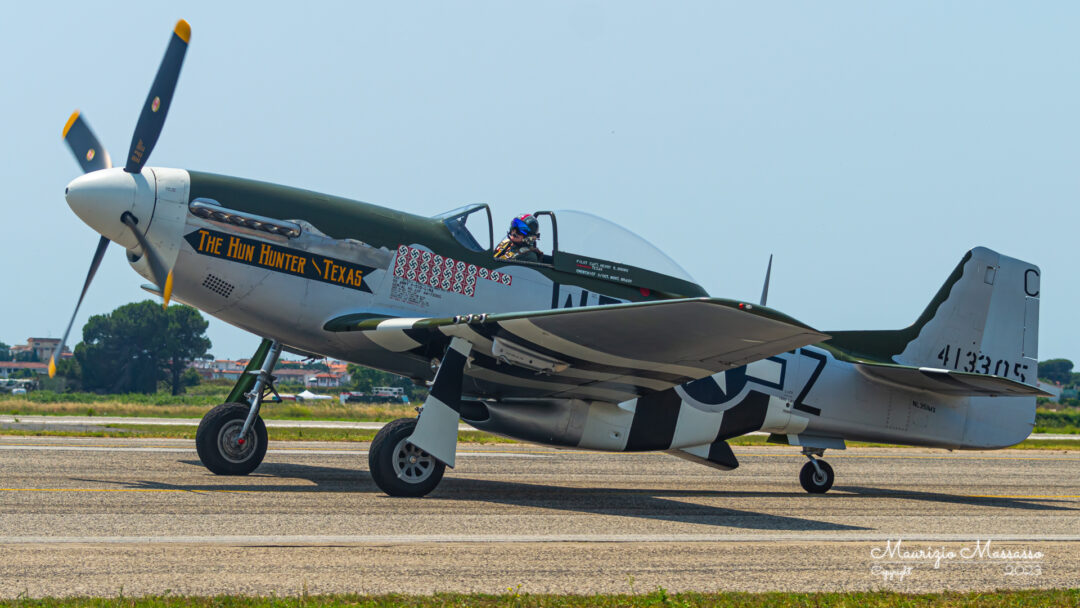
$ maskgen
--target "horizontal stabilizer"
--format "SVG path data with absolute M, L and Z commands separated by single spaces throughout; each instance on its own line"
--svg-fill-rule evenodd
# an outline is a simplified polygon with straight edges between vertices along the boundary
M 998 376 L 944 369 L 871 363 L 857 363 L 856 367 L 860 373 L 872 380 L 911 390 L 925 391 L 954 397 L 969 396 L 1049 396 L 1049 394 L 1033 386 L 1014 380 Z

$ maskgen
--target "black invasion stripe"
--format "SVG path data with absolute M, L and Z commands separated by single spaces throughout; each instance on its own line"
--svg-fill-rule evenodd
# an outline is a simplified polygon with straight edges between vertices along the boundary
M 577 369 L 616 375 L 629 375 L 669 383 L 673 386 L 687 381 L 687 377 L 682 375 L 659 372 L 651 370 L 606 365 L 569 356 L 564 353 L 544 347 L 494 324 L 473 326 L 473 329 L 488 339 L 499 337 L 513 342 L 541 354 L 564 361 Z
M 532 370 L 518 366 L 502 363 L 487 355 L 474 351 L 472 355 L 473 359 L 472 365 L 478 367 L 501 374 L 533 382 L 539 382 L 569 386 L 574 386 L 603 389 L 626 394 L 625 401 L 655 390 L 627 383 L 554 375 L 538 374 Z M 561 388 L 552 388 L 552 394 L 557 394 L 567 389 Z M 497 384 L 503 384 L 488 379 L 483 382 L 493 382 Z
M 760 429 L 765 419 L 769 400 L 769 396 L 763 393 L 751 390 L 748 395 L 737 405 L 723 413 L 720 430 L 717 436 L 717 441 L 721 441 L 755 431 Z
M 625 451 L 637 451 L 664 450 L 670 448 L 674 435 L 682 400 L 675 390 L 660 391 L 638 399 L 634 416 L 628 436 Z
M 738 461 L 729 445 L 724 441 L 716 441 L 710 445 L 709 453 L 707 458 L 709 461 L 733 470 L 739 466 Z
M 447 348 L 429 394 L 456 411 L 460 411 L 460 403 L 462 392 L 462 384 L 464 367 L 466 360 L 466 356 L 451 348 Z
M 802 348 L 799 352 L 805 356 L 816 360 L 817 363 L 815 368 L 803 389 L 794 401 L 793 408 L 802 411 L 815 415 L 821 415 L 821 409 L 816 407 L 805 404 L 804 400 L 816 382 L 827 362 L 826 358 L 824 355 Z

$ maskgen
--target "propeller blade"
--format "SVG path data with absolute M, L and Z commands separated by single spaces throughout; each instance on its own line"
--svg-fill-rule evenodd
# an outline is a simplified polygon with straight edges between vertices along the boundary
M 77 109 L 69 118 L 63 130 L 63 138 L 69 147 L 85 173 L 104 169 L 111 168 L 111 158 L 82 117 Z
M 181 18 L 177 23 L 143 108 L 132 138 L 125 170 L 130 173 L 139 173 L 147 160 L 159 137 L 172 99 L 190 38 L 191 30 L 189 24 Z
M 75 309 L 61 340 L 50 358 L 48 369 L 49 377 L 52 378 L 56 375 L 56 362 L 63 350 L 81 304 L 92 280 L 103 258 L 103 256 L 110 242 L 108 238 L 102 236 L 99 240 L 98 246 L 93 258 L 81 293 L 78 299 Z
M 163 300 L 163 307 L 167 307 L 171 296 L 173 279 L 171 270 L 167 270 L 156 251 L 147 240 L 142 232 L 137 228 L 138 220 L 129 212 L 125 212 L 121 217 L 121 221 L 130 228 L 147 258 L 154 281 L 157 287 L 162 290 Z

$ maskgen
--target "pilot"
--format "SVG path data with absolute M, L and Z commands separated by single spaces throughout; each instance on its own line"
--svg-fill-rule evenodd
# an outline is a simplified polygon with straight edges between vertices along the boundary
M 542 251 L 535 245 L 540 237 L 539 230 L 539 224 L 536 218 L 530 214 L 523 214 L 512 220 L 506 237 L 496 246 L 494 255 L 495 259 L 531 262 L 541 262 Z

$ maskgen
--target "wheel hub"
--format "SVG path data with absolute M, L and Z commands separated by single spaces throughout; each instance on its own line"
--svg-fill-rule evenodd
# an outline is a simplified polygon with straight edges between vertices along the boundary
M 247 434 L 243 438 L 239 436 L 243 426 L 243 420 L 232 420 L 223 425 L 218 435 L 218 445 L 219 451 L 223 458 L 234 463 L 243 463 L 252 457 L 257 446 L 257 439 L 253 429 L 249 429 Z
M 394 472 L 398 478 L 408 483 L 421 483 L 430 477 L 434 471 L 436 462 L 432 456 L 410 443 L 406 439 L 402 439 L 395 447 L 392 461 Z

